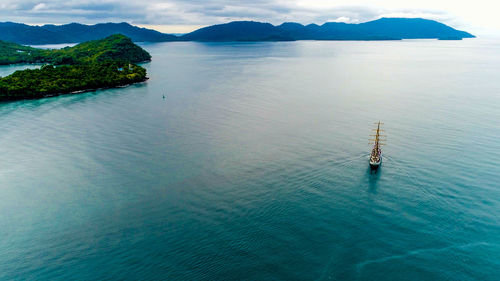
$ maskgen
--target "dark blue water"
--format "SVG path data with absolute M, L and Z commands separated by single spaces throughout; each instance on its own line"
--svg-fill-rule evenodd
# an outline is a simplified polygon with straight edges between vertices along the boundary
M 31 101 L 0 104 L 0 280 L 11 280 L 377 280 L 500 280 L 500 81 L 500 44 L 477 39 L 460 41 L 342 42 L 298 42 L 227 44 L 173 43 L 143 45 L 153 56 L 153 62 L 145 64 L 151 79 L 145 83 L 123 88 Z M 375 121 L 382 120 L 387 138 L 382 166 L 378 173 L 369 173 L 369 135 Z

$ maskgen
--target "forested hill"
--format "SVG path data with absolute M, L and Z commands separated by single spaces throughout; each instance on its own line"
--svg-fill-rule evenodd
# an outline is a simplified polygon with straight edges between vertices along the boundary
M 45 50 L 28 47 L 12 43 L 0 42 L 0 63 L 47 63 L 39 69 L 29 69 L 15 72 L 7 77 L 0 77 L 0 101 L 7 101 L 23 99 L 34 99 L 57 95 L 87 91 L 102 88 L 107 88 L 121 86 L 144 81 L 146 80 L 146 69 L 133 63 L 151 60 L 149 53 L 133 43 L 130 39 L 122 35 L 113 35 L 104 39 L 86 42 L 75 46 L 57 50 Z
M 131 39 L 123 35 L 117 34 L 103 39 L 85 42 L 72 47 L 68 47 L 61 49 L 39 49 L 12 43 L 0 41 L 0 64 L 25 63 L 48 63 L 57 65 L 64 64 L 70 64 L 86 62 L 96 62 L 110 60 L 118 60 L 129 61 L 134 63 L 151 60 L 150 54 L 146 51 L 132 42 Z
M 133 43 L 131 39 L 121 34 L 115 34 L 100 40 L 95 40 L 81 43 L 73 47 L 69 47 L 52 51 L 56 54 L 57 60 L 63 59 L 70 59 L 76 61 L 95 61 L 118 60 L 125 60 L 134 63 L 151 60 L 151 55 L 146 51 L 144 49 Z

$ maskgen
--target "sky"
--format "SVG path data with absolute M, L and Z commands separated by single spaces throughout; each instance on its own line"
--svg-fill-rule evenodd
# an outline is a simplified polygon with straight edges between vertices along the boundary
M 292 21 L 304 24 L 315 23 L 320 24 L 330 21 L 356 23 L 368 21 L 383 17 L 420 17 L 437 20 L 458 29 L 465 30 L 474 34 L 489 34 L 500 35 L 500 18 L 497 14 L 500 4 L 493 0 L 350 0 L 249 0 L 245 1 L 235 0 L 0 0 L 0 21 L 10 21 L 31 24 L 63 24 L 73 22 L 92 24 L 103 22 L 128 22 L 135 25 L 152 28 L 169 33 L 186 33 L 204 26 L 238 20 L 252 20 L 279 24 L 283 22 Z

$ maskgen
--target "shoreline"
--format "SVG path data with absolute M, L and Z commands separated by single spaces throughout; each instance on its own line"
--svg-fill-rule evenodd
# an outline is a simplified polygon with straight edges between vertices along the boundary
M 6 64 L 0 63 L 0 66 L 8 66 L 25 65 L 40 65 L 42 66 L 47 63 L 35 63 L 23 62 L 19 62 L 17 63 L 10 63 Z
M 7 66 L 24 65 L 39 65 L 41 66 L 46 65 L 51 63 L 45 62 L 15 62 L 17 63 L 12 63 L 4 64 L 0 63 L 0 66 Z M 136 63 L 137 64 L 147 63 L 152 61 L 152 59 L 148 59 L 150 60 L 141 61 Z M 65 64 L 59 64 L 57 65 L 53 65 L 56 67 L 64 65 Z
M 94 92 L 100 90 L 112 89 L 125 88 L 135 84 L 145 83 L 150 78 L 146 76 L 143 80 L 135 82 L 113 86 L 96 88 L 92 88 L 67 92 L 63 92 L 51 94 L 47 94 L 42 96 L 30 98 L 11 99 L 7 99 L 1 100 L 0 98 L 0 104 L 25 100 L 37 100 L 47 98 L 60 96 L 65 95 L 75 95 L 90 92 Z

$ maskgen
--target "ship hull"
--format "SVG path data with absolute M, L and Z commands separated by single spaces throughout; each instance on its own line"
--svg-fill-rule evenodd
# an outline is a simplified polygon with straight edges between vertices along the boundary
M 381 157 L 380 160 L 381 161 L 376 162 L 370 161 L 370 166 L 372 169 L 376 169 L 381 165 L 382 159 Z

